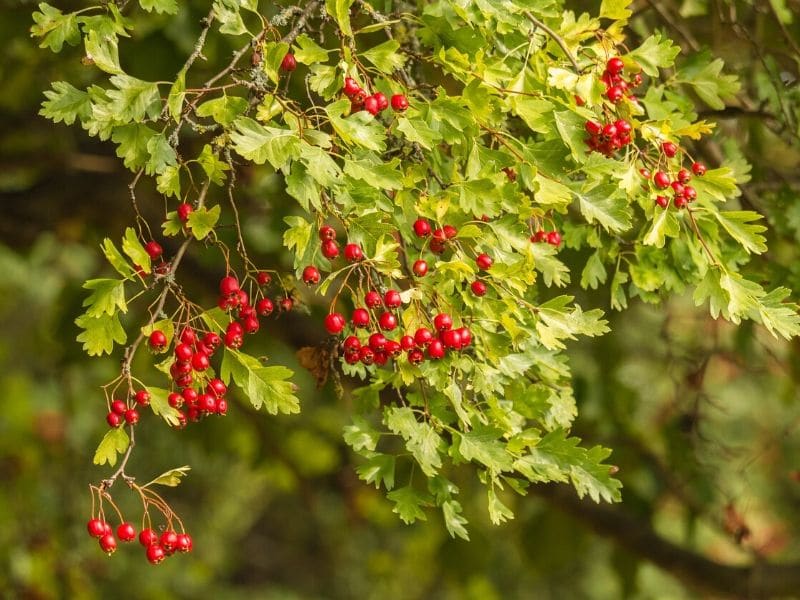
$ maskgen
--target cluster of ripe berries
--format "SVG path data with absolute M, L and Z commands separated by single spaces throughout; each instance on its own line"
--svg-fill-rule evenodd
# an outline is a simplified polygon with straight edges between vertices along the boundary
M 142 530 L 138 535 L 139 542 L 145 549 L 147 560 L 152 564 L 157 564 L 176 552 L 187 553 L 192 550 L 193 542 L 189 534 L 166 530 L 159 535 L 154 529 L 147 528 Z M 117 528 L 115 538 L 111 525 L 99 518 L 91 518 L 86 525 L 89 535 L 99 540 L 99 544 L 104 553 L 111 555 L 117 550 L 117 538 L 122 542 L 130 542 L 137 538 L 136 528 L 130 522 L 123 522 Z
M 594 120 L 590 120 L 585 123 L 585 129 L 589 136 L 584 140 L 590 150 L 598 152 L 608 157 L 612 156 L 616 151 L 632 143 L 632 127 L 630 123 L 623 119 L 619 119 L 613 122 L 608 122 L 604 124 Z
M 670 190 L 672 194 L 672 202 L 675 207 L 680 209 L 685 207 L 697 198 L 697 190 L 689 184 L 693 176 L 702 176 L 707 172 L 704 163 L 694 162 L 691 166 L 691 172 L 685 168 L 680 168 L 672 179 L 666 172 L 659 170 L 651 174 L 649 170 L 644 168 L 640 169 L 641 175 L 652 182 L 655 188 L 659 190 Z M 655 199 L 655 203 L 662 208 L 669 207 L 670 200 L 666 195 L 658 194 Z M 674 156 L 678 148 L 670 142 L 665 142 L 662 147 L 676 148 L 670 156 Z
M 351 101 L 351 112 L 356 112 L 363 109 L 373 115 L 377 115 L 391 105 L 392 109 L 398 112 L 405 111 L 409 106 L 406 96 L 402 94 L 396 94 L 392 96 L 390 101 L 383 92 L 376 92 L 369 96 L 364 89 L 363 90 L 353 78 L 347 77 L 344 82 L 343 92 Z
M 556 247 L 560 245 L 562 241 L 561 233 L 556 230 L 547 231 L 542 229 L 539 229 L 529 237 L 532 243 L 546 243 Z
M 227 326 L 224 338 L 225 346 L 236 350 L 242 346 L 245 333 L 250 334 L 256 333 L 260 327 L 259 317 L 268 317 L 274 312 L 275 304 L 270 298 L 263 296 L 252 305 L 249 296 L 245 290 L 241 289 L 236 277 L 229 275 L 220 280 L 219 289 L 218 308 L 230 313 L 236 312 L 237 319 L 235 319 Z M 294 306 L 294 302 L 291 297 L 285 295 L 278 303 L 279 309 L 283 312 L 290 312 Z M 263 288 L 271 283 L 271 277 L 269 273 L 262 271 L 257 274 L 257 283 Z
M 613 57 L 607 61 L 605 69 L 601 77 L 601 81 L 606 85 L 605 95 L 608 100 L 614 104 L 619 103 L 623 98 L 636 99 L 631 90 L 642 84 L 642 79 L 641 74 L 637 73 L 633 74 L 630 80 L 626 80 L 623 75 L 624 64 L 621 58 L 617 57 Z
M 437 360 L 444 358 L 448 350 L 459 351 L 469 346 L 472 340 L 471 332 L 467 327 L 453 328 L 453 320 L 448 314 L 440 313 L 434 317 L 433 322 L 435 333 L 425 327 L 417 329 L 413 336 L 408 334 L 402 335 L 399 340 L 388 339 L 385 334 L 395 330 L 398 324 L 397 317 L 390 311 L 399 307 L 402 301 L 398 290 L 388 290 L 383 297 L 376 291 L 369 291 L 365 296 L 365 303 L 368 308 L 360 307 L 355 309 L 351 316 L 351 322 L 354 332 L 343 340 L 342 347 L 347 364 L 384 365 L 390 359 L 399 357 L 404 351 L 410 364 L 419 364 L 426 359 Z M 332 335 L 340 335 L 348 324 L 342 313 L 331 313 L 325 319 L 325 328 Z M 381 311 L 376 320 L 379 330 L 368 334 L 367 338 L 364 342 L 355 334 L 355 330 L 371 328 L 373 317 L 369 310 Z

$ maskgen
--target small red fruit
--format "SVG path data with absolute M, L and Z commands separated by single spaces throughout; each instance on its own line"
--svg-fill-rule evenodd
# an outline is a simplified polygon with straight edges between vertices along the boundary
M 369 346 L 363 346 L 359 349 L 358 354 L 359 360 L 366 365 L 371 365 L 374 361 L 374 352 Z
M 122 400 L 116 399 L 111 402 L 111 412 L 121 416 L 127 409 L 126 403 Z
M 224 341 L 225 345 L 229 348 L 236 349 L 240 348 L 243 343 L 243 338 L 242 333 L 237 332 L 228 330 L 224 337 Z
M 386 96 L 381 92 L 376 92 L 373 96 L 378 104 L 378 111 L 382 111 L 389 107 L 389 102 Z
M 414 339 L 415 345 L 419 347 L 423 347 L 429 344 L 433 338 L 433 335 L 429 329 L 425 328 L 420 328 L 415 332 Z
M 343 92 L 348 96 L 353 96 L 358 93 L 361 89 L 357 82 L 351 77 L 346 77 L 344 83 Z
M 159 258 L 163 253 L 163 249 L 159 243 L 155 241 L 151 241 L 146 243 L 144 247 L 146 252 L 150 256 L 151 260 L 155 260 Z
M 489 270 L 493 263 L 493 259 L 487 254 L 484 253 L 477 256 L 476 260 L 476 264 L 478 268 L 485 271 Z
M 694 162 L 692 165 L 692 172 L 697 176 L 703 176 L 707 170 L 706 166 L 702 163 L 698 162 Z
M 177 544 L 177 534 L 173 531 L 166 530 L 162 533 L 160 537 L 159 542 L 160 546 L 167 552 L 169 552 L 175 548 Z
M 656 204 L 660 207 L 663 208 L 667 208 L 669 201 L 667 197 L 662 195 L 658 195 L 655 200 Z
M 361 343 L 359 339 L 355 336 L 351 335 L 346 338 L 343 343 L 343 348 L 346 353 L 351 353 L 356 352 L 360 349 Z
M 257 281 L 260 286 L 268 286 L 271 281 L 271 276 L 268 272 L 262 271 L 257 274 Z
M 479 280 L 472 281 L 471 287 L 472 293 L 476 296 L 480 297 L 485 295 L 487 291 L 487 287 L 485 283 Z
M 591 135 L 596 136 L 600 135 L 604 127 L 599 122 L 592 120 L 590 120 L 585 123 L 585 128 L 587 132 Z
M 101 548 L 106 554 L 111 555 L 116 551 L 117 547 L 116 539 L 114 537 L 112 533 L 105 533 L 99 540 L 99 544 Z
M 190 535 L 185 533 L 183 534 L 178 534 L 177 539 L 177 543 L 176 547 L 177 551 L 185 553 L 191 551 L 193 547 L 192 539 Z
M 113 412 L 109 412 L 107 415 L 106 420 L 108 424 L 111 428 L 116 428 L 120 426 L 123 421 L 123 417 L 117 413 Z
M 677 176 L 677 180 L 684 185 L 691 181 L 692 177 L 691 173 L 687 169 L 683 168 L 679 170 Z
M 400 293 L 396 290 L 388 290 L 384 296 L 384 301 L 385 305 L 389 308 L 396 308 L 400 307 L 402 303 L 402 299 Z
M 440 339 L 445 348 L 459 350 L 462 344 L 461 329 L 450 329 L 441 333 Z
M 156 565 L 162 562 L 166 558 L 166 554 L 164 550 L 156 542 L 147 546 L 146 553 L 147 560 L 152 564 Z
M 148 528 L 141 531 L 138 537 L 140 544 L 145 547 L 149 547 L 150 545 L 158 543 L 158 534 L 152 529 Z
M 445 356 L 445 352 L 444 347 L 441 341 L 437 339 L 433 339 L 429 344 L 427 350 L 428 357 L 433 360 L 437 360 L 442 358 Z
M 206 393 L 211 393 L 218 397 L 222 397 L 227 391 L 227 387 L 223 381 L 219 378 L 215 378 L 210 380 L 206 388 Z
M 331 313 L 325 317 L 324 324 L 325 328 L 330 335 L 338 335 L 344 329 L 346 322 L 344 316 L 339 313 Z
M 408 359 L 410 363 L 416 365 L 421 364 L 424 360 L 424 354 L 419 348 L 415 348 L 408 351 Z
M 136 392 L 134 398 L 136 403 L 141 406 L 148 406 L 150 402 L 151 397 L 150 393 L 146 390 L 140 390 Z
M 128 542 L 133 541 L 136 537 L 136 532 L 135 528 L 132 524 L 128 522 L 124 522 L 117 527 L 117 537 L 121 540 L 119 541 Z
M 446 239 L 451 239 L 456 237 L 458 232 L 457 228 L 451 225 L 445 225 L 443 228 L 443 232 Z
M 405 95 L 399 94 L 394 94 L 391 99 L 391 105 L 394 110 L 400 112 L 405 111 L 409 107 L 409 103 Z
M 102 537 L 106 533 L 106 529 L 105 524 L 102 520 L 93 518 L 87 522 L 87 528 L 89 535 L 93 537 L 98 538 Z
M 558 247 L 562 242 L 562 238 L 561 234 L 557 231 L 551 231 L 547 233 L 546 240 L 548 244 Z
M 414 273 L 417 277 L 423 277 L 427 274 L 428 270 L 428 266 L 427 262 L 423 259 L 418 259 L 413 265 L 412 269 Z
M 674 157 L 678 153 L 678 149 L 677 145 L 668 141 L 662 142 L 662 150 L 666 156 L 670 158 Z
M 461 343 L 460 348 L 462 349 L 467 347 L 471 342 L 472 338 L 471 333 L 469 329 L 465 327 L 462 327 L 457 330 L 460 334 L 461 338 Z
M 320 272 L 316 267 L 312 266 L 308 266 L 303 270 L 302 277 L 303 281 L 308 285 L 316 285 L 320 280 Z
M 336 232 L 334 228 L 328 225 L 324 225 L 319 229 L 318 234 L 320 241 L 335 240 L 336 238 Z
M 394 330 L 397 326 L 397 319 L 393 313 L 387 312 L 383 312 L 379 318 L 379 325 L 382 330 L 386 331 L 390 331 Z
M 291 72 L 295 70 L 297 66 L 297 61 L 295 56 L 291 53 L 287 53 L 282 60 L 280 67 L 284 72 Z
M 415 338 L 409 335 L 403 335 L 400 340 L 400 345 L 401 349 L 406 351 L 411 349 L 415 347 Z
M 290 297 L 286 297 L 280 300 L 279 306 L 282 312 L 289 312 L 293 309 L 294 301 Z
M 371 290 L 366 293 L 365 298 L 365 302 L 367 307 L 372 308 L 376 308 L 382 305 L 382 300 L 380 295 L 377 291 Z
M 426 219 L 422 218 L 418 218 L 413 224 L 413 228 L 416 235 L 421 238 L 427 237 L 431 232 L 431 228 L 430 224 Z
M 433 321 L 435 329 L 440 332 L 450 329 L 452 326 L 452 320 L 451 316 L 445 313 L 440 313 L 435 316 Z
M 606 96 L 611 102 L 615 104 L 619 102 L 624 96 L 624 90 L 620 85 L 609 87 L 606 92 Z
M 373 333 L 369 338 L 368 343 L 370 348 L 375 352 L 382 351 L 384 348 L 387 340 L 385 336 L 381 333 Z
M 370 316 L 368 311 L 364 308 L 358 308 L 353 311 L 352 318 L 352 323 L 354 327 L 368 327 L 370 320 Z
M 205 353 L 197 352 L 193 354 L 191 361 L 192 367 L 195 371 L 201 372 L 206 370 L 210 366 L 210 362 L 208 357 Z
M 167 337 L 161 330 L 155 330 L 150 334 L 148 342 L 151 349 L 156 352 L 161 352 L 166 348 L 167 342 Z
M 134 425 L 138 423 L 139 419 L 139 412 L 135 409 L 132 408 L 125 411 L 124 418 L 127 424 Z
M 621 58 L 617 57 L 612 57 L 614 58 L 609 59 L 606 66 L 607 71 L 611 74 L 614 75 L 618 74 L 622 72 L 624 68 L 624 64 Z
M 193 211 L 193 207 L 188 203 L 180 203 L 177 208 L 177 214 L 180 221 L 186 223 L 188 220 L 189 216 Z
M 658 171 L 653 175 L 653 180 L 656 186 L 661 189 L 666 189 L 670 184 L 670 180 L 668 175 L 662 171 Z
M 686 185 L 684 189 L 683 193 L 687 200 L 691 202 L 697 198 L 697 194 L 696 189 L 692 186 Z
M 364 110 L 375 116 L 380 112 L 378 100 L 373 96 L 368 96 L 364 101 Z
M 322 244 L 321 249 L 323 256 L 329 259 L 335 259 L 339 254 L 339 248 L 337 244 L 334 240 L 325 240 Z
M 257 302 L 256 307 L 256 311 L 258 315 L 263 317 L 268 316 L 272 313 L 274 309 L 274 305 L 271 299 L 267 298 L 262 298 Z
M 219 288 L 221 295 L 226 296 L 231 296 L 239 292 L 239 283 L 236 277 L 229 275 L 224 277 L 220 281 Z
M 363 251 L 359 244 L 354 243 L 350 243 L 345 246 L 344 250 L 344 254 L 345 258 L 348 262 L 356 262 L 361 260 L 364 258 Z

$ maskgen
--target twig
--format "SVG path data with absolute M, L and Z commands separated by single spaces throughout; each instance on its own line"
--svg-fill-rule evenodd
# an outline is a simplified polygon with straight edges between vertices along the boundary
M 537 18 L 529 11 L 524 11 L 524 15 L 537 27 L 541 29 L 557 43 L 565 54 L 577 72 L 580 72 L 581 70 L 575 58 L 567 46 L 564 40 L 554 31 Z

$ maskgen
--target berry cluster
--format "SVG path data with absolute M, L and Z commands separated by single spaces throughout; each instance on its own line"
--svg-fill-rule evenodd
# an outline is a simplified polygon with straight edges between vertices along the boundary
M 658 164 L 666 163 L 666 170 L 659 169 L 652 173 L 646 168 L 640 168 L 640 174 L 648 180 L 657 191 L 664 192 L 670 191 L 672 195 L 672 203 L 676 208 L 681 209 L 697 199 L 697 190 L 689 184 L 694 176 L 703 176 L 706 172 L 706 166 L 702 163 L 694 161 L 691 165 L 691 171 L 683 166 L 670 164 L 670 159 L 674 159 L 681 152 L 679 147 L 672 142 L 666 141 L 660 145 L 661 156 Z M 670 203 L 670 198 L 663 193 L 658 193 L 655 198 L 655 203 L 660 207 L 666 209 Z
M 534 243 L 547 243 L 558 248 L 562 241 L 562 235 L 556 230 L 552 230 L 548 231 L 540 229 L 530 236 L 530 241 Z
M 632 143 L 633 139 L 632 134 L 632 127 L 630 123 L 623 119 L 617 119 L 616 121 L 603 124 L 594 120 L 590 120 L 585 123 L 585 129 L 589 135 L 585 142 L 590 150 L 599 152 L 609 157 L 613 155 L 616 151 Z
M 409 104 L 405 95 L 401 94 L 394 94 L 389 101 L 384 93 L 378 91 L 370 95 L 352 78 L 348 77 L 344 80 L 343 92 L 351 101 L 351 112 L 356 112 L 361 110 L 365 110 L 373 115 L 377 115 L 391 105 L 392 109 L 398 112 L 404 111 L 408 108 Z
M 607 61 L 605 70 L 601 76 L 601 81 L 606 85 L 605 96 L 610 102 L 616 104 L 626 97 L 632 100 L 636 99 L 632 90 L 642 84 L 642 79 L 641 74 L 637 73 L 633 74 L 630 79 L 626 80 L 623 75 L 625 66 L 623 60 L 618 57 L 613 57 Z
M 150 528 L 145 528 L 138 535 L 139 542 L 144 546 L 147 559 L 151 564 L 157 564 L 176 552 L 187 553 L 192 550 L 193 544 L 191 536 L 186 533 L 177 533 L 171 530 L 165 530 L 160 535 L 154 530 Z M 130 542 L 137 538 L 136 528 L 129 522 L 123 522 L 117 527 L 115 536 L 111 525 L 102 518 L 91 518 L 86 525 L 89 535 L 99 540 L 101 550 L 110 556 L 117 550 L 117 539 L 122 542 Z

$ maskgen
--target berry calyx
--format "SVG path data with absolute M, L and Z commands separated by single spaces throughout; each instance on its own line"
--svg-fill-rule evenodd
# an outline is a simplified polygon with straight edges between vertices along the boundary
M 150 241 L 145 244 L 144 247 L 145 250 L 151 259 L 151 260 L 155 260 L 159 258 L 163 253 L 163 249 L 159 243 L 155 241 Z
M 423 259 L 418 259 L 420 260 L 415 261 L 412 268 L 414 274 L 418 277 L 424 277 L 428 272 L 428 266 L 427 262 Z
M 343 315 L 339 313 L 331 313 L 325 317 L 324 325 L 327 332 L 332 335 L 338 335 L 344 328 L 346 324 L 346 321 Z
M 401 94 L 394 94 L 391 99 L 391 105 L 394 111 L 403 112 L 409 107 L 409 103 L 405 95 Z
M 320 279 L 320 272 L 316 267 L 312 266 L 308 266 L 303 270 L 302 277 L 303 281 L 308 285 L 315 285 L 319 283 Z
M 295 70 L 297 66 L 297 61 L 295 56 L 291 53 L 287 53 L 282 60 L 280 65 L 280 69 L 285 72 L 291 72 Z

